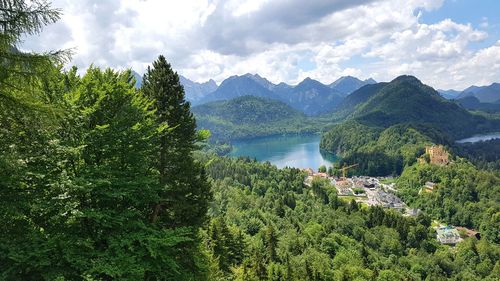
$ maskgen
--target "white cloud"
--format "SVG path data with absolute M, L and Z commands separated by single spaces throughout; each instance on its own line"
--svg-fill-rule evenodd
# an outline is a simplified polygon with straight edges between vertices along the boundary
M 111 0 L 107 1 L 91 0 L 55 0 L 53 6 L 63 8 L 64 15 L 59 22 L 46 28 L 42 35 L 26 39 L 24 49 L 43 50 L 76 47 L 76 54 L 72 62 L 83 69 L 92 64 L 117 68 L 131 67 L 141 72 L 160 54 L 164 54 L 177 71 L 192 79 L 200 81 L 212 78 L 219 82 L 230 75 L 250 73 L 258 73 L 274 82 L 296 83 L 307 76 L 329 83 L 342 75 L 353 75 L 362 78 L 374 77 L 379 80 L 389 80 L 400 74 L 413 74 L 433 86 L 441 88 L 463 88 L 471 84 L 485 84 L 500 80 L 498 68 L 498 44 L 480 49 L 472 49 L 471 44 L 485 39 L 488 34 L 468 24 L 461 24 L 448 19 L 432 24 L 421 23 L 421 12 L 437 9 L 443 4 L 443 0 L 311 0 L 306 2 L 301 0 L 193 0 L 173 1 L 151 0 Z M 301 61 L 309 61 L 314 65 L 313 69 L 303 69 Z M 492 69 L 485 75 L 483 69 Z

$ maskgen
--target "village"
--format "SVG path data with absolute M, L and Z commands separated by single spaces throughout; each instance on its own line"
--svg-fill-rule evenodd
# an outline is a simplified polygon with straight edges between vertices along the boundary
M 409 208 L 400 198 L 395 195 L 396 191 L 395 186 L 394 179 L 390 177 L 371 177 L 365 176 L 339 177 L 331 176 L 326 173 L 316 173 L 308 169 L 308 175 L 304 182 L 307 186 L 311 185 L 312 181 L 315 177 L 324 178 L 330 181 L 331 185 L 335 187 L 339 198 L 353 199 L 358 203 L 365 204 L 369 206 L 380 206 L 387 208 L 394 209 L 408 216 L 416 216 L 420 210 L 417 209 Z
M 354 199 L 357 203 L 364 204 L 368 206 L 379 206 L 389 209 L 393 209 L 400 212 L 405 216 L 416 217 L 421 210 L 408 207 L 397 195 L 397 189 L 394 177 L 381 177 L 357 176 L 347 177 L 347 169 L 357 166 L 357 164 L 353 164 L 339 169 L 343 175 L 339 177 L 323 172 L 315 172 L 311 168 L 303 170 L 308 173 L 303 183 L 307 186 L 311 186 L 314 178 L 320 178 L 327 179 L 336 190 L 339 197 L 348 200 Z M 441 244 L 454 245 L 462 241 L 464 237 L 475 237 L 480 240 L 480 233 L 474 230 L 463 227 L 457 227 L 449 225 L 443 225 L 435 221 L 434 228 L 436 232 L 436 238 Z M 450 164 L 449 155 L 443 146 L 427 146 L 425 154 L 417 160 L 421 163 L 425 161 L 431 164 L 436 165 L 446 165 Z M 419 190 L 419 194 L 426 193 L 433 193 L 436 187 L 436 183 L 432 182 L 426 182 L 424 186 Z

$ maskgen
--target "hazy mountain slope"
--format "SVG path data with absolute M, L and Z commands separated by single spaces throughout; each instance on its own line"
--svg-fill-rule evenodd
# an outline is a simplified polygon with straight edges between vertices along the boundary
M 478 91 L 474 93 L 474 96 L 479 99 L 480 102 L 485 103 L 496 103 L 500 101 L 500 83 L 494 83 L 490 85 L 482 88 L 478 90 Z
M 463 107 L 469 110 L 479 110 L 489 112 L 500 112 L 500 103 L 484 103 L 480 102 L 478 98 L 474 96 L 469 96 L 459 99 L 455 101 L 460 104 Z
M 242 76 L 252 79 L 260 85 L 267 89 L 272 91 L 274 89 L 275 85 L 271 82 L 266 79 L 267 78 L 262 77 L 258 74 L 252 74 L 248 73 Z
M 463 97 L 473 96 L 477 98 L 481 103 L 496 103 L 500 101 L 500 83 L 494 83 L 488 86 L 472 86 L 464 90 L 457 98 L 458 99 L 465 98 Z
M 183 85 L 187 100 L 188 100 L 193 104 L 197 104 L 208 94 L 216 90 L 217 89 L 217 85 L 214 80 L 210 79 L 209 81 L 202 83 L 195 82 L 181 75 L 179 75 L 181 85 Z
M 285 84 L 281 84 L 277 86 L 275 91 L 279 99 L 292 107 L 301 111 L 308 115 L 319 115 L 319 114 L 331 111 L 343 100 L 342 95 L 337 91 L 317 81 L 310 78 L 307 78 L 294 87 L 289 87 Z
M 454 89 L 446 90 L 439 89 L 437 90 L 440 95 L 446 99 L 455 99 L 459 97 L 462 92 L 461 91 L 453 90 Z
M 262 81 L 258 81 L 253 77 L 249 77 L 249 75 L 245 75 L 241 76 L 232 76 L 224 80 L 218 88 L 213 92 L 205 96 L 199 103 L 203 103 L 220 100 L 228 100 L 239 97 L 252 95 L 251 96 L 277 99 L 274 93 L 266 87 L 262 85 Z
M 371 79 L 371 78 L 364 81 L 352 76 L 343 76 L 328 86 L 333 89 L 334 89 L 339 92 L 344 96 L 346 96 L 364 86 L 370 84 L 375 84 L 376 82 L 375 80 Z

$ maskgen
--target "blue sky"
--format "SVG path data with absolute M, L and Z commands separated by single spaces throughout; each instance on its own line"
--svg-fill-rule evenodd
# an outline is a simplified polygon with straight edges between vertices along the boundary
M 248 73 L 257 73 L 275 83 L 284 82 L 296 84 L 308 76 L 328 84 L 342 76 L 350 75 L 365 79 L 372 77 L 379 81 L 389 81 L 402 74 L 414 75 L 435 88 L 460 90 L 472 85 L 484 85 L 500 81 L 500 5 L 500 1 L 490 0 L 280 0 L 186 0 L 180 1 L 144 0 L 53 0 L 53 6 L 62 9 L 64 14 L 60 21 L 46 28 L 41 35 L 26 38 L 22 48 L 29 50 L 50 50 L 73 47 L 75 54 L 69 65 L 76 65 L 83 71 L 91 64 L 119 69 L 132 68 L 140 73 L 160 54 L 164 54 L 177 71 L 190 79 L 200 82 L 213 79 L 219 82 L 230 76 Z
M 483 41 L 472 45 L 476 48 L 484 47 L 492 44 L 500 38 L 500 1 L 496 0 L 445 0 L 444 4 L 439 9 L 431 11 L 422 11 L 422 22 L 431 24 L 436 23 L 444 19 L 449 18 L 458 23 L 469 24 L 487 31 L 489 35 L 488 38 Z

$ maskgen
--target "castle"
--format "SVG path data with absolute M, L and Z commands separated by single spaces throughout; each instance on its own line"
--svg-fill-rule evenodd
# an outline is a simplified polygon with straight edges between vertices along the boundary
M 434 145 L 430 146 L 426 146 L 426 154 L 429 155 L 430 162 L 431 164 L 440 165 L 446 165 L 450 162 L 449 159 L 449 155 L 442 145 Z

